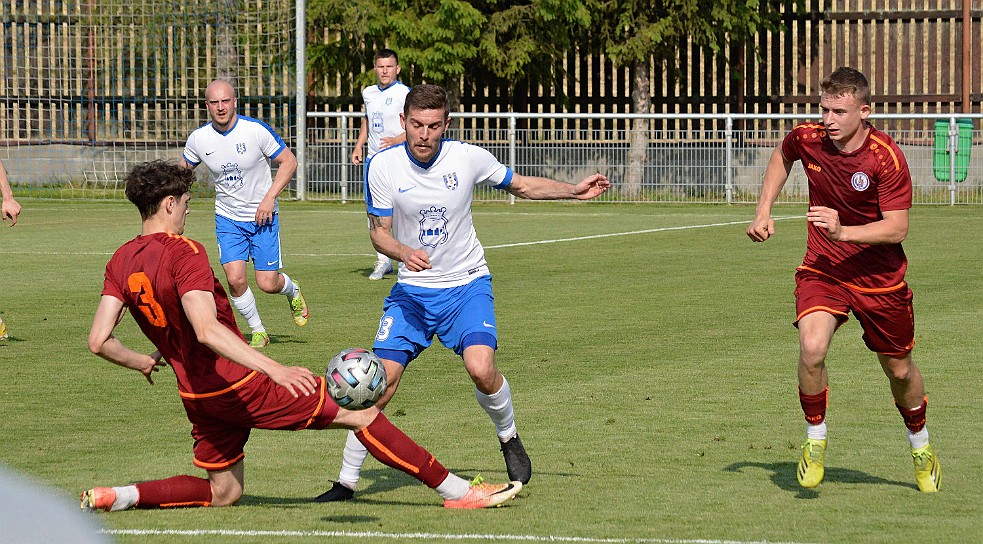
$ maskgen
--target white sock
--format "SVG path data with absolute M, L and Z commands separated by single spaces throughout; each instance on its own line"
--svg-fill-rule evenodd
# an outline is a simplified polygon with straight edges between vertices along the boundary
M 448 475 L 443 482 L 434 489 L 442 498 L 452 500 L 460 499 L 466 495 L 470 488 L 469 482 L 452 473 L 448 473 Z
M 475 388 L 476 401 L 486 412 L 496 427 L 496 431 L 499 438 L 503 442 L 508 440 L 517 434 L 514 418 L 514 412 L 510 387 L 508 381 L 503 377 L 503 384 L 499 391 L 488 396 Z
M 292 299 L 296 296 L 298 289 L 296 285 L 290 278 L 287 274 L 281 272 L 281 275 L 284 279 L 284 287 L 280 290 L 280 294 L 285 295 L 288 299 Z
M 377 262 L 389 262 L 390 260 L 388 256 L 381 253 L 377 252 Z
M 913 433 L 909 430 L 907 430 L 907 436 L 912 449 L 924 448 L 929 442 L 929 435 L 926 427 L 915 433 Z
M 356 438 L 355 432 L 350 430 L 348 433 L 346 443 L 343 454 L 343 461 L 341 470 L 339 474 L 339 483 L 353 490 L 356 489 L 360 476 L 360 470 L 368 454 L 368 449 Z
M 823 440 L 827 438 L 828 433 L 825 421 L 817 425 L 807 424 L 807 438 L 819 440 Z
M 129 485 L 131 486 L 113 487 L 115 494 L 115 500 L 109 511 L 117 511 L 129 509 L 138 503 L 139 499 L 139 491 L 135 485 Z
M 250 288 L 248 286 L 246 290 L 240 297 L 231 297 L 232 304 L 246 320 L 252 332 L 266 331 L 260 318 L 256 304 L 256 300 Z

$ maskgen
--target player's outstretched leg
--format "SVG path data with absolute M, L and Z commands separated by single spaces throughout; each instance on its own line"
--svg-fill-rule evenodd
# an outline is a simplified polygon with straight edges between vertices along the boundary
M 941 482 L 941 466 L 939 460 L 930 444 L 926 444 L 924 447 L 911 450 L 914 463 L 916 481 L 921 492 L 938 492 Z
M 409 474 L 437 492 L 445 501 L 444 506 L 448 508 L 484 508 L 498 506 L 516 495 L 522 488 L 521 482 L 511 482 L 504 484 L 485 484 L 480 477 L 469 483 L 449 471 L 424 448 L 414 442 L 388 420 L 384 414 L 378 413 L 371 423 L 355 433 L 357 439 L 365 445 L 371 455 L 384 464 Z
M 203 507 L 212 505 L 212 492 L 209 480 L 192 476 L 182 475 L 160 480 L 143 482 L 131 485 L 115 487 L 95 487 L 83 492 L 80 499 L 81 509 L 87 511 L 118 511 L 133 508 L 145 508 Z
M 805 488 L 815 488 L 822 482 L 824 475 L 824 459 L 827 443 L 827 439 L 817 439 L 807 438 L 802 447 L 802 454 L 798 464 L 797 475 L 798 482 Z

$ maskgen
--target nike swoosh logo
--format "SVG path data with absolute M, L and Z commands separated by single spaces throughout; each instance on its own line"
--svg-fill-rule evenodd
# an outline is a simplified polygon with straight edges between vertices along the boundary
M 205 155 L 207 156 L 212 154 L 216 151 L 212 151 L 210 152 L 206 152 Z
M 495 325 L 490 324 L 485 321 L 484 320 L 482 324 L 484 327 L 491 328 L 495 328 Z
M 271 266 L 279 262 L 276 260 L 267 263 L 267 266 Z
M 398 192 L 400 193 L 404 193 L 413 189 L 417 187 L 418 186 L 414 185 L 406 188 L 401 188 L 403 187 L 398 188 Z

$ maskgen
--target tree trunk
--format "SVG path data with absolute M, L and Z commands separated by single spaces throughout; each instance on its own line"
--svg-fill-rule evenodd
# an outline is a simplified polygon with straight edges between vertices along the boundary
M 640 196 L 644 178 L 644 167 L 647 161 L 647 154 L 650 126 L 650 119 L 632 119 L 630 134 L 630 146 L 628 156 L 628 170 L 622 186 L 622 193 L 624 198 L 635 199 Z M 650 61 L 646 60 L 635 63 L 633 67 L 634 72 L 631 91 L 633 106 L 633 113 L 640 114 L 650 114 L 651 102 L 650 79 L 649 75 Z

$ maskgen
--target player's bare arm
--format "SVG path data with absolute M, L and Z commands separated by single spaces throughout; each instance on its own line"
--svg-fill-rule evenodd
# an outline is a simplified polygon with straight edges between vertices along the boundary
M 368 135 L 367 128 L 367 119 L 362 116 L 358 137 L 351 156 L 351 160 L 354 165 L 360 165 L 363 161 L 363 148 L 366 144 Z
M 113 336 L 113 331 L 123 316 L 125 309 L 123 302 L 113 296 L 103 295 L 94 317 L 88 340 L 89 349 L 94 354 L 120 366 L 141 372 L 151 385 L 155 384 L 151 375 L 167 364 L 162 359 L 160 352 L 156 351 L 148 355 L 129 349 Z
M 812 206 L 807 213 L 807 220 L 815 227 L 824 229 L 831 240 L 842 242 L 862 244 L 885 244 L 900 243 L 906 238 L 909 222 L 909 210 L 894 210 L 882 212 L 883 219 L 863 225 L 845 226 L 841 224 L 837 210 L 822 206 Z
M 301 394 L 308 396 L 316 391 L 317 383 L 309 369 L 303 367 L 285 366 L 253 349 L 240 338 L 218 321 L 213 294 L 206 291 L 195 290 L 184 294 L 181 298 L 181 304 L 200 342 L 216 353 L 247 368 L 266 374 L 277 384 L 287 389 L 296 398 Z
M 281 152 L 273 161 L 277 166 L 277 172 L 270 188 L 259 205 L 255 217 L 255 222 L 259 225 L 272 224 L 275 207 L 277 198 L 288 185 L 295 174 L 298 167 L 298 162 L 295 156 L 289 148 L 284 148 Z
M 759 242 L 765 241 L 775 232 L 773 219 L 771 215 L 771 210 L 787 180 L 793 163 L 786 160 L 779 147 L 774 150 L 763 178 L 762 187 L 756 210 L 756 214 L 747 230 L 747 234 L 752 241 Z
M 10 227 L 16 225 L 18 216 L 21 211 L 21 206 L 15 199 L 12 192 L 4 165 L 0 161 L 0 201 L 0 220 L 6 222 L 9 218 L 11 221 Z
M 519 197 L 533 200 L 570 199 L 589 200 L 601 195 L 610 188 L 610 181 L 602 174 L 596 173 L 575 184 L 566 183 L 546 178 L 514 174 L 511 183 L 507 189 L 512 194 Z
M 400 144 L 406 141 L 406 136 L 405 132 L 398 135 L 390 137 L 384 137 L 380 138 L 380 146 L 382 149 L 396 145 Z
M 371 241 L 376 250 L 381 253 L 404 263 L 409 271 L 416 272 L 431 268 L 429 254 L 421 249 L 415 249 L 399 242 L 392 234 L 392 217 L 383 217 L 374 215 L 368 214 Z

